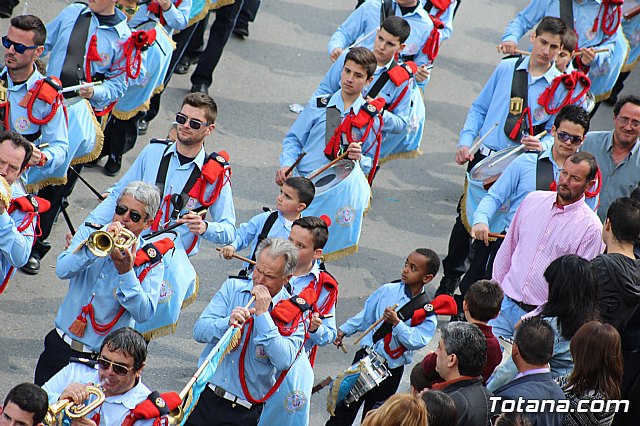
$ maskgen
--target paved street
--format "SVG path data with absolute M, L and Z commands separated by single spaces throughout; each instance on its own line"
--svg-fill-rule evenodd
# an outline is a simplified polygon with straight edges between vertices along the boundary
M 469 106 L 500 59 L 495 47 L 507 22 L 528 2 L 524 0 L 464 0 L 457 15 L 452 38 L 443 44 L 425 94 L 427 119 L 422 147 L 424 155 L 416 159 L 391 161 L 384 165 L 376 178 L 370 210 L 365 219 L 359 253 L 326 265 L 341 283 L 336 318 L 339 325 L 360 310 L 367 296 L 381 284 L 398 278 L 406 255 L 416 247 L 430 247 L 444 258 L 457 202 L 462 190 L 463 168 L 455 164 L 453 152 Z M 232 37 L 219 64 L 210 93 L 218 103 L 219 113 L 216 130 L 207 142 L 207 151 L 225 149 L 231 155 L 233 191 L 239 225 L 261 211 L 262 206 L 273 206 L 278 189 L 273 182 L 283 136 L 297 116 L 287 108 L 290 103 L 305 104 L 329 66 L 326 45 L 331 34 L 352 10 L 355 0 L 268 0 L 263 2 L 257 21 L 250 26 L 250 37 L 244 41 Z M 68 288 L 68 283 L 57 278 L 54 270 L 56 257 L 63 248 L 66 226 L 61 217 L 50 240 L 54 247 L 44 260 L 42 272 L 35 278 L 18 273 L 0 297 L 0 398 L 16 383 L 31 380 L 44 337 L 52 328 L 57 309 Z M 203 347 L 192 339 L 192 328 L 197 318 L 226 277 L 240 268 L 240 262 L 220 259 L 210 243 L 205 242 L 193 262 L 200 278 L 200 293 L 196 302 L 184 311 L 176 334 L 151 342 L 143 378 L 148 387 L 162 391 L 179 391 L 196 368 L 196 361 Z M 175 75 L 165 93 L 160 115 L 151 125 L 148 134 L 138 140 L 138 145 L 124 160 L 126 168 L 151 137 L 163 137 L 190 86 L 188 76 Z M 350 365 L 355 349 L 351 345 L 347 356 L 332 346 L 320 349 L 315 369 L 316 381 L 339 373 Z M 80 182 L 71 198 L 70 211 L 74 224 L 79 225 L 98 201 Z M 61 0 L 31 0 L 29 11 L 49 21 L 67 4 Z M 325 407 L 325 390 L 313 396 L 311 425 L 322 425 L 328 417 Z M 82 173 L 97 189 L 106 189 L 116 181 L 95 168 Z M 609 129 L 612 123 L 612 109 L 605 105 L 600 108 L 591 126 L 593 130 Z M 639 87 L 637 71 L 627 82 L 627 87 Z M 5 35 L 9 20 L 1 20 L 0 33 Z M 408 389 L 408 367 L 401 390 Z M 440 274 L 430 289 L 435 291 Z M 427 349 L 435 348 L 435 338 Z

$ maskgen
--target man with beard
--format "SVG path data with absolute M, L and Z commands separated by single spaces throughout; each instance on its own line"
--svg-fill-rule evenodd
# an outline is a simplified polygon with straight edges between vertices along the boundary
M 543 275 L 545 270 L 554 259 L 566 254 L 575 254 L 590 260 L 603 251 L 603 245 L 601 240 L 602 226 L 597 216 L 584 201 L 585 192 L 594 184 L 597 166 L 594 156 L 586 152 L 579 152 L 568 157 L 565 161 L 559 177 L 557 191 L 535 191 L 526 196 L 518 208 L 503 243 L 497 253 L 493 268 L 493 279 L 500 283 L 505 295 L 498 317 L 490 322 L 495 336 L 512 337 L 515 325 L 521 317 L 546 302 L 548 297 L 548 285 Z

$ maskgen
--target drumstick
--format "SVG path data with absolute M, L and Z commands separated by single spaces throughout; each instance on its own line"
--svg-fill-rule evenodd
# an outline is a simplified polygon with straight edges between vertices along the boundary
M 378 325 L 384 320 L 384 316 L 380 318 L 366 330 L 365 331 L 359 338 L 354 341 L 353 345 L 358 345 L 361 340 L 367 335 Z M 391 308 L 395 310 L 399 305 L 397 303 Z
M 489 237 L 503 239 L 505 238 L 505 235 L 497 233 L 493 233 L 489 232 L 488 235 Z
M 607 48 L 604 48 L 600 49 L 596 49 L 594 52 L 595 54 L 600 53 L 608 52 L 610 50 Z M 577 51 L 579 52 L 574 52 L 572 53 L 572 57 L 574 57 L 583 55 L 583 51 Z
M 256 262 L 252 260 L 242 256 L 238 255 L 234 253 L 232 256 L 233 257 L 248 263 L 255 266 Z M 216 246 L 216 250 L 220 252 L 222 249 L 223 248 L 217 247 Z
M 39 148 L 37 149 L 41 150 L 50 146 L 50 144 L 48 143 L 43 143 L 34 147 Z
M 320 320 L 334 317 L 334 314 L 330 313 L 327 314 L 318 316 Z
M 65 87 L 67 88 L 62 88 L 59 92 L 59 93 L 63 93 L 72 92 L 85 88 L 93 87 L 94 86 L 101 85 L 103 81 L 95 81 L 97 82 L 86 83 Z
M 487 137 L 499 124 L 499 122 L 496 122 L 485 134 L 472 145 L 469 151 L 469 154 L 475 154 L 480 147 L 483 142 Z
M 513 150 L 503 157 L 496 160 L 488 164 L 487 167 L 489 168 L 493 167 L 500 162 L 509 157 L 519 153 L 525 150 L 526 146 L 522 144 Z M 546 129 L 544 131 L 534 136 L 536 138 L 541 138 L 547 134 L 547 133 Z
M 522 50 L 517 48 L 515 50 L 514 48 L 514 53 L 517 54 L 528 56 L 529 56 L 531 52 Z M 503 54 L 508 53 L 503 50 L 501 45 L 498 45 L 497 48 L 499 52 Z
M 298 166 L 301 161 L 306 154 L 306 152 L 302 151 L 293 164 L 286 170 L 285 175 L 286 176 L 287 176 L 292 173 L 294 169 Z
M 316 171 L 311 173 L 307 178 L 311 180 L 341 160 L 342 160 L 347 157 L 349 151 L 345 151 L 344 153 L 337 157 L 329 163 L 322 167 Z

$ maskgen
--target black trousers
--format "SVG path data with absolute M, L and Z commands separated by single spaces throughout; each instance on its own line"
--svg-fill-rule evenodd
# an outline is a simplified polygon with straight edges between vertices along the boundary
M 458 279 L 466 272 L 467 268 L 466 261 L 471 255 L 471 236 L 464 226 L 461 219 L 463 213 L 461 207 L 462 196 L 457 206 L 457 217 L 451 232 L 449 240 L 447 256 L 442 261 L 444 277 L 454 280 Z M 467 171 L 470 171 L 478 162 L 487 157 L 478 152 L 474 155 L 474 160 L 468 164 Z
M 364 397 L 355 402 L 351 403 L 348 407 L 344 404 L 340 404 L 336 407 L 335 414 L 327 421 L 326 426 L 345 426 L 352 425 L 361 406 L 364 404 L 362 419 L 363 420 L 367 413 L 379 402 L 383 402 L 397 392 L 404 370 L 404 365 L 390 370 L 391 376 L 382 381 L 379 385 L 366 393 Z M 364 349 L 359 349 L 354 356 L 353 364 L 368 355 Z
M 237 404 L 233 407 L 232 402 L 217 395 L 207 386 L 201 394 L 197 404 L 186 421 L 185 426 L 207 426 L 215 424 L 217 426 L 244 426 L 257 425 L 263 408 L 263 404 L 255 404 L 249 409 Z
M 145 113 L 141 112 L 135 116 L 127 120 L 121 120 L 113 116 L 111 116 L 105 128 L 104 135 L 104 145 L 100 157 L 105 156 L 109 156 L 120 157 L 134 147 L 137 139 L 138 134 L 137 123 L 140 118 L 144 117 Z
M 197 66 L 191 77 L 191 84 L 201 84 L 212 85 L 213 73 L 221 57 L 224 48 L 235 26 L 236 21 L 244 2 L 243 0 L 236 0 L 234 3 L 217 9 L 215 19 L 210 29 L 209 38 L 206 46 L 199 58 Z
M 35 374 L 34 383 L 40 386 L 44 385 L 51 378 L 68 364 L 71 357 L 75 357 L 92 359 L 96 359 L 96 354 L 75 351 L 61 338 L 55 329 L 47 334 L 44 341 L 44 350 L 41 354 L 37 363 Z
M 254 22 L 258 12 L 262 0 L 244 0 L 244 4 L 238 16 L 236 23 L 235 28 L 243 28 L 247 29 L 249 22 Z
M 629 400 L 629 409 L 627 413 L 619 412 L 615 414 L 612 425 L 617 426 L 634 426 L 638 424 L 638 419 L 640 415 L 640 349 L 633 352 L 622 350 L 624 371 L 621 389 L 621 400 Z

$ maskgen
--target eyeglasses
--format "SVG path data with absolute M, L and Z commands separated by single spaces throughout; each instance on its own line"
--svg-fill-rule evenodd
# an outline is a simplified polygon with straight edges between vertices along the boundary
M 2 39 L 2 43 L 5 48 L 8 49 L 13 45 L 14 46 L 14 50 L 19 54 L 23 54 L 28 49 L 35 49 L 40 46 L 39 45 L 27 46 L 23 44 L 15 42 L 8 38 L 8 36 L 3 36 Z
M 132 222 L 137 223 L 142 219 L 142 215 L 140 212 L 133 210 L 129 210 L 128 206 L 120 205 L 116 205 L 115 209 L 115 213 L 120 216 L 123 216 L 125 213 L 129 212 L 129 218 L 130 218 Z
M 129 367 L 124 365 L 113 362 L 101 356 L 97 358 L 97 362 L 100 369 L 104 370 L 108 370 L 110 366 L 116 375 L 122 376 L 126 376 L 134 367 Z
M 126 14 L 129 15 L 133 15 L 138 11 L 139 7 L 140 6 L 130 7 L 125 7 L 122 5 L 118 3 L 116 3 L 115 7 L 122 11 Z
M 188 119 L 189 124 L 189 128 L 190 127 L 195 130 L 199 130 L 202 126 L 207 126 L 210 124 L 196 119 L 190 119 L 185 115 L 181 113 L 177 113 L 176 115 L 176 119 L 175 119 L 178 124 L 185 125 Z
M 631 127 L 635 129 L 640 128 L 640 121 L 638 120 L 632 120 L 626 117 L 616 117 L 616 120 L 623 126 L 631 125 Z
M 557 131 L 557 136 L 559 140 L 566 143 L 566 142 L 570 141 L 572 145 L 578 145 L 582 142 L 583 138 L 583 137 L 575 135 L 572 135 L 563 131 Z

